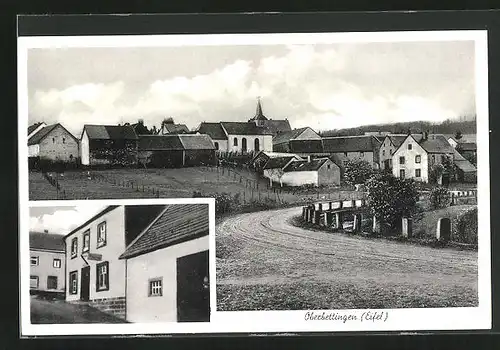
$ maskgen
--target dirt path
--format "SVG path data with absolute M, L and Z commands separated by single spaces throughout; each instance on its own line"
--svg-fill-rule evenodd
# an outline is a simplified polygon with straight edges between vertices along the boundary
M 433 296 L 446 300 L 450 295 L 466 293 L 468 302 L 477 299 L 477 252 L 451 249 L 440 249 L 378 239 L 345 235 L 347 234 L 311 231 L 291 225 L 290 220 L 301 213 L 301 207 L 271 211 L 243 214 L 228 219 L 217 225 L 217 284 L 221 286 L 265 286 L 295 284 L 328 283 L 353 285 L 363 289 L 369 286 L 389 294 L 400 293 L 409 289 L 418 290 L 429 298 Z M 223 294 L 222 298 L 227 301 L 227 296 Z M 235 300 L 228 300 L 234 305 Z

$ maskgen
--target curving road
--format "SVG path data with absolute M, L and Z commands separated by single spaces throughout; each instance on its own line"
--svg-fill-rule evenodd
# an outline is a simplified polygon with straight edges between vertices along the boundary
M 428 290 L 430 297 L 435 293 L 446 293 L 451 290 L 467 290 L 471 298 L 477 298 L 477 252 L 447 248 L 441 249 L 373 238 L 353 236 L 342 233 L 331 233 L 309 230 L 294 226 L 290 221 L 296 216 L 301 214 L 301 207 L 259 212 L 238 215 L 227 219 L 216 226 L 217 244 L 217 285 L 277 285 L 302 282 L 313 283 L 325 283 L 329 281 L 338 284 L 368 284 L 377 286 L 383 289 L 396 285 L 405 285 L 405 288 Z

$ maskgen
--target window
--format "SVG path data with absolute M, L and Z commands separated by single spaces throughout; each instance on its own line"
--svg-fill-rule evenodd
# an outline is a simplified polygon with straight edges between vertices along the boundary
M 31 260 L 31 266 L 37 266 L 39 263 L 39 257 L 37 256 L 32 256 L 30 260 Z
M 386 149 L 382 150 L 382 155 L 385 156 L 385 150 Z
M 83 245 L 82 252 L 88 252 L 90 247 L 90 230 L 88 230 L 84 232 L 83 237 Z
M 219 143 L 218 142 L 214 142 L 215 149 L 218 150 L 219 150 Z
M 65 138 L 62 138 L 63 144 L 65 143 Z
M 331 166 L 329 163 L 327 166 L 328 171 L 329 169 L 330 171 Z
M 47 289 L 57 289 L 57 276 L 48 276 L 47 279 Z
M 55 138 L 52 138 L 53 143 L 55 143 Z
M 408 150 L 412 150 L 412 145 L 410 142 L 407 146 Z
M 405 164 L 405 158 L 406 157 L 403 156 L 399 157 L 399 164 Z
M 246 152 L 247 150 L 247 140 L 246 138 L 242 138 L 242 151 Z
M 344 152 L 344 156 L 348 157 L 347 156 L 347 152 Z
M 405 178 L 405 171 L 406 170 L 402 169 L 400 171 L 400 178 Z
M 415 169 L 415 177 L 416 177 L 420 178 L 421 176 L 421 169 Z
M 76 271 L 72 271 L 74 272 L 70 272 L 70 279 L 69 277 L 70 283 L 69 290 L 70 294 L 77 294 L 78 286 L 78 272 Z
M 420 155 L 416 155 L 415 158 L 415 163 L 421 163 L 421 156 Z
M 435 155 L 432 155 L 432 163 L 435 163 Z
M 233 143 L 234 146 L 238 146 L 238 140 L 235 136 Z
M 102 262 L 104 263 L 97 264 L 96 267 L 97 271 L 96 275 L 97 277 L 96 286 L 96 290 L 99 291 L 109 290 L 109 275 L 108 271 L 109 263 L 107 262 Z
M 106 245 L 106 222 L 103 222 L 99 224 L 97 228 L 98 233 L 97 238 L 97 246 L 98 248 Z
M 53 267 L 56 268 L 61 268 L 61 259 L 53 259 Z
M 160 278 L 157 278 L 149 280 L 149 292 L 148 294 L 150 297 L 155 296 L 162 296 L 162 279 Z
M 32 276 L 34 275 L 30 276 L 30 289 L 34 289 L 38 288 L 39 282 L 38 276 Z
M 361 151 L 360 154 L 361 158 L 362 157 L 364 156 L 364 152 Z
M 77 255 L 78 245 L 78 241 L 77 237 L 76 237 L 72 239 L 71 244 L 71 257 L 72 259 L 76 257 Z

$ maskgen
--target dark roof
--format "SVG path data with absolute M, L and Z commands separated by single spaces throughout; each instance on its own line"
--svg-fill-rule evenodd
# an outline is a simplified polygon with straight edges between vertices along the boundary
M 462 134 L 462 137 L 459 139 L 458 140 L 456 139 L 454 134 L 442 134 L 444 135 L 446 139 L 450 138 L 454 139 L 457 143 L 467 143 L 476 142 L 476 134 Z
M 84 131 L 86 131 L 89 139 L 94 139 L 117 140 L 123 139 L 128 140 L 138 140 L 138 137 L 133 127 L 129 125 L 124 125 L 120 126 L 114 125 L 84 125 Z
M 166 130 L 170 133 L 184 133 L 189 132 L 189 131 L 188 127 L 184 124 L 172 124 L 166 123 L 162 126 L 164 126 Z
M 202 122 L 199 127 L 197 131 L 201 134 L 206 134 L 210 136 L 213 140 L 227 140 L 227 137 L 221 125 L 221 123 L 212 123 Z
M 125 243 L 127 247 L 144 229 L 146 229 L 152 222 L 166 207 L 166 205 L 156 205 L 149 204 L 145 205 L 124 205 L 125 217 Z
M 255 115 L 248 121 L 259 120 L 269 120 L 263 114 L 260 99 L 257 102 L 256 112 Z
M 303 171 L 317 171 L 323 164 L 329 160 L 328 158 L 319 158 L 315 159 L 310 160 L 312 161 L 304 160 L 297 160 L 292 162 L 286 166 L 283 170 L 284 172 Z
M 465 158 L 456 150 L 454 150 L 454 155 L 453 157 L 454 161 L 464 161 L 467 159 Z
M 194 135 L 189 135 L 179 134 L 178 136 L 184 148 L 184 149 L 193 150 L 199 149 L 202 150 L 211 150 L 215 149 L 215 145 L 209 135 L 204 134 Z
M 388 135 L 388 136 L 392 143 L 395 147 L 399 147 L 404 141 L 407 137 L 409 135 Z
M 165 209 L 152 224 L 152 225 L 140 234 L 137 239 L 130 244 L 120 258 L 129 258 L 144 254 L 176 244 L 207 235 L 209 230 L 209 223 L 208 204 L 175 204 L 171 205 L 167 205 Z
M 272 135 L 273 133 L 266 127 L 258 127 L 255 123 L 251 122 L 221 122 L 221 124 L 228 134 L 237 135 Z
M 290 150 L 291 152 L 296 153 L 323 153 L 323 143 L 321 139 L 317 140 L 292 140 L 289 142 Z
M 43 124 L 42 122 L 38 122 L 33 124 L 28 127 L 28 133 L 27 133 L 28 135 L 32 133 L 34 131 L 42 124 Z
M 330 153 L 353 152 L 358 152 L 362 151 L 367 152 L 373 152 L 375 148 L 379 146 L 380 142 L 372 136 L 360 135 L 362 136 L 353 136 L 331 137 L 323 137 L 323 143 L 324 151 Z
M 304 128 L 294 129 L 292 130 L 279 133 L 273 138 L 273 144 L 277 144 L 286 143 L 293 139 L 297 137 L 309 127 L 302 127 Z
M 426 152 L 431 153 L 454 153 L 454 149 L 447 140 L 444 135 L 440 134 L 429 134 L 425 141 L 422 134 L 412 134 L 413 137 Z
M 58 126 L 61 124 L 51 124 L 53 125 L 48 125 L 43 128 L 37 132 L 37 133 L 30 137 L 28 141 L 28 145 L 34 145 L 39 143 L 52 131 Z
M 287 156 L 285 157 L 280 157 L 270 158 L 265 165 L 263 169 L 273 169 L 282 168 L 289 162 L 296 157 L 292 156 Z
M 35 249 L 57 251 L 64 252 L 65 250 L 64 239 L 63 241 L 64 236 L 60 235 L 47 233 L 43 232 L 30 232 L 29 235 L 30 249 Z
M 66 235 L 63 237 L 65 238 L 69 237 L 71 235 L 87 225 L 98 218 L 120 206 L 116 205 L 113 205 L 107 207 L 100 212 L 95 215 L 76 228 Z
M 280 133 L 290 131 L 291 127 L 289 121 L 285 119 L 286 120 L 268 120 L 264 121 L 264 127 L 266 127 L 271 134 L 276 135 Z
M 177 134 L 171 135 L 139 135 L 138 150 L 183 150 L 184 147 L 180 139 Z
M 454 163 L 458 168 L 464 172 L 476 172 L 476 168 L 467 160 L 455 160 Z
M 476 151 L 477 149 L 477 144 L 473 142 L 464 142 L 462 143 L 458 143 L 457 147 L 461 150 L 464 151 Z

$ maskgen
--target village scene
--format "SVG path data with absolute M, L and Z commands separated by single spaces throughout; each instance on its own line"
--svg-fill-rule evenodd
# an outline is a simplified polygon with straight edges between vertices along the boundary
M 163 100 L 192 108 L 192 114 L 170 112 L 167 105 L 153 117 L 138 114 L 106 119 L 92 110 L 91 118 L 74 120 L 60 111 L 61 118 L 31 114 L 27 127 L 29 201 L 155 198 L 215 198 L 216 274 L 209 283 L 216 284 L 216 311 L 309 310 L 469 307 L 478 306 L 478 279 L 477 124 L 473 89 L 462 88 L 453 79 L 468 87 L 473 76 L 471 46 L 452 43 L 410 44 L 400 46 L 418 63 L 407 67 L 391 44 L 349 48 L 350 57 L 335 61 L 343 50 L 307 47 L 291 48 L 289 55 L 252 58 L 256 68 L 248 68 L 239 60 L 212 73 L 191 78 L 176 78 L 152 84 L 149 93 L 151 101 L 163 106 Z M 61 103 L 49 90 L 39 104 Z M 350 72 L 353 83 L 329 83 Z M 456 50 L 463 50 L 456 66 L 447 64 L 457 56 Z M 226 52 L 233 57 L 246 49 L 230 49 Z M 197 65 L 196 55 L 190 54 L 184 58 Z M 221 60 L 221 55 L 207 49 L 206 54 Z M 363 96 L 372 93 L 378 96 L 367 103 Z M 66 275 L 66 300 L 72 279 Z M 252 69 L 268 79 L 250 76 Z M 292 104 L 302 117 L 289 113 Z M 72 243 L 66 242 L 66 262 L 70 265 L 67 255 Z M 406 88 L 401 100 L 393 96 Z M 113 108 L 124 101 L 116 99 L 111 104 Z M 368 75 L 366 83 L 355 81 Z M 375 62 L 368 70 L 363 63 Z M 99 98 L 91 97 L 89 106 Z M 455 109 L 448 106 L 463 103 Z

